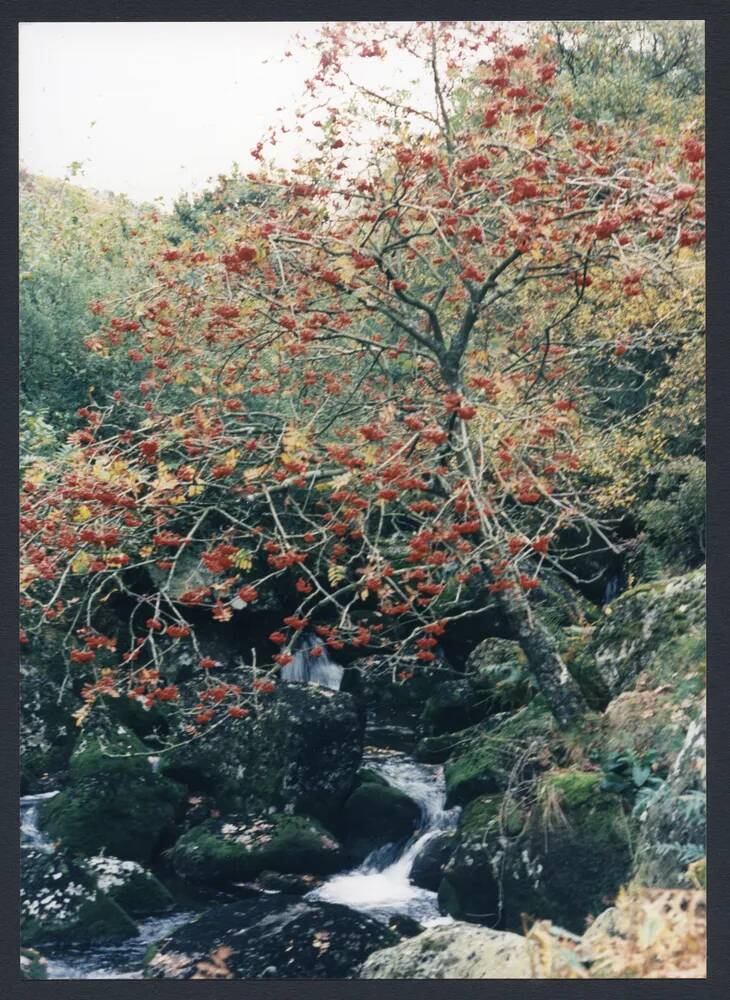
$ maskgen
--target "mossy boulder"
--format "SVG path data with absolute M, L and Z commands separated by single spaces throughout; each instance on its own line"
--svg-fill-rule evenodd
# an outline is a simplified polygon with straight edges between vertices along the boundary
M 438 898 L 441 909 L 455 919 L 495 926 L 500 923 L 500 887 L 494 861 L 495 850 L 501 838 L 500 817 L 503 801 L 502 795 L 481 796 L 470 802 L 462 812 L 450 854 L 444 866 L 438 888 Z
M 280 894 L 276 894 L 212 908 L 196 920 L 180 928 L 160 943 L 147 960 L 144 976 L 149 979 L 338 979 L 351 978 L 372 952 L 396 943 L 399 937 L 380 921 L 345 906 Z
M 452 754 L 458 751 L 465 737 L 472 736 L 471 726 L 468 730 L 460 732 L 443 734 L 439 736 L 423 737 L 417 744 L 413 752 L 414 759 L 423 763 L 441 764 L 447 761 Z
M 359 973 L 359 979 L 409 979 L 428 980 L 451 979 L 535 979 L 539 960 L 537 944 L 517 934 L 456 922 L 445 926 L 432 927 L 417 936 L 389 948 L 374 952 L 364 964 Z
M 523 927 L 523 915 L 548 920 L 577 933 L 583 931 L 586 918 L 601 911 L 631 875 L 631 833 L 621 798 L 601 790 L 601 773 L 554 769 L 534 779 L 531 796 L 521 802 L 496 796 L 481 798 L 464 809 L 459 826 L 459 846 L 445 869 L 439 897 L 448 913 L 458 918 L 500 925 L 512 930 Z M 484 919 L 491 888 L 487 874 L 490 869 L 498 886 L 496 913 Z M 476 893 L 476 885 L 482 885 L 481 897 Z M 474 876 L 480 872 L 479 884 Z
M 37 950 L 29 948 L 21 948 L 20 953 L 20 970 L 22 979 L 33 980 L 45 980 L 48 978 L 47 973 L 47 961 Z
M 169 851 L 169 858 L 177 875 L 192 882 L 211 885 L 222 885 L 252 879 L 262 871 L 271 870 L 284 873 L 321 875 L 334 873 L 344 865 L 343 851 L 334 837 L 315 820 L 299 815 L 274 814 L 256 819 L 231 818 L 208 821 L 184 834 Z
M 410 797 L 400 790 L 386 784 L 370 781 L 362 784 L 352 793 L 345 803 L 343 813 L 344 826 L 347 832 L 347 849 L 353 858 L 363 858 L 374 848 L 406 839 L 414 832 L 420 821 L 420 808 Z
M 697 878 L 692 876 L 691 864 L 699 861 L 706 855 L 706 718 L 704 707 L 696 720 L 690 725 L 680 752 L 676 757 L 666 780 L 655 792 L 639 815 L 640 830 L 637 847 L 637 867 L 636 882 L 641 885 L 665 888 L 688 888 L 696 886 Z
M 593 629 L 589 640 L 580 654 L 575 657 L 571 670 L 577 675 L 590 673 L 596 692 L 602 692 L 602 708 L 613 697 L 630 687 L 638 675 L 652 663 L 667 643 L 704 625 L 706 613 L 705 604 L 706 575 L 703 567 L 690 573 L 653 583 L 646 583 L 625 592 L 605 607 L 602 619 Z
M 535 692 L 528 668 L 526 656 L 516 641 L 491 637 L 484 640 L 473 649 L 466 661 L 466 673 L 479 690 L 480 697 L 486 701 L 492 712 L 514 710 L 526 704 Z
M 551 772 L 542 776 L 537 784 L 537 802 L 530 812 L 522 832 L 510 851 L 506 866 L 508 873 L 504 886 L 505 922 L 508 927 L 521 927 L 523 914 L 547 919 L 579 934 L 585 927 L 586 918 L 599 914 L 628 880 L 632 865 L 630 820 L 619 796 L 601 790 L 602 775 L 598 773 L 566 770 Z
M 94 878 L 64 852 L 32 849 L 22 851 L 20 900 L 21 908 L 21 940 L 24 945 L 71 943 L 109 942 L 126 939 L 137 934 L 136 925 L 120 906 L 98 887 Z
M 123 727 L 81 734 L 69 762 L 69 783 L 65 790 L 42 805 L 40 815 L 42 828 L 72 852 L 92 856 L 103 851 L 119 858 L 147 863 L 173 828 L 175 816 L 184 798 L 184 791 L 179 785 L 155 772 L 148 758 L 148 751 L 138 737 Z
M 195 792 L 214 796 L 221 812 L 252 814 L 269 810 L 290 810 L 315 817 L 326 823 L 337 816 L 345 800 L 356 784 L 356 774 L 361 762 L 363 739 L 363 721 L 351 695 L 312 685 L 283 685 L 267 697 L 255 719 L 231 720 L 201 739 L 180 747 L 164 757 L 162 768 L 164 773 L 184 783 Z
M 425 704 L 436 686 L 444 681 L 461 680 L 461 675 L 442 662 L 421 667 L 410 676 L 404 677 L 402 669 L 386 657 L 371 656 L 357 661 L 360 678 L 358 695 L 367 706 L 369 717 L 381 724 L 390 722 L 413 727 L 417 725 Z
M 136 862 L 103 855 L 83 860 L 83 867 L 96 882 L 97 888 L 111 898 L 130 916 L 141 918 L 161 914 L 170 909 L 173 904 L 173 898 L 164 885 L 151 873 Z
M 480 795 L 495 793 L 507 787 L 510 775 L 518 759 L 525 758 L 526 766 L 533 767 L 537 765 L 541 750 L 556 726 L 541 698 L 537 698 L 519 712 L 500 718 L 482 732 L 477 732 L 460 753 L 450 756 L 445 769 L 447 806 L 462 805 Z
M 368 767 L 363 767 L 358 771 L 357 776 L 358 784 L 373 783 L 383 786 L 387 786 L 387 781 L 383 776 L 373 769 Z
M 466 678 L 441 681 L 435 685 L 424 707 L 420 720 L 422 733 L 428 736 L 438 736 L 467 728 L 485 717 L 489 710 L 489 701 L 478 691 L 473 683 Z

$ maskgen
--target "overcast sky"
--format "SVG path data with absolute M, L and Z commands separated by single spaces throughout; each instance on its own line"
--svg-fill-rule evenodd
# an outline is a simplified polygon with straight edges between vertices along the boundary
M 135 200 L 151 200 L 162 195 L 168 204 L 179 192 L 203 189 L 208 178 L 227 172 L 236 160 L 246 172 L 255 166 L 248 153 L 274 118 L 282 117 L 276 107 L 290 107 L 299 97 L 313 63 L 300 58 L 281 60 L 295 31 L 315 32 L 316 24 L 207 22 L 81 23 L 28 23 L 20 26 L 20 160 L 32 172 L 61 179 L 72 161 L 83 161 L 84 175 L 76 178 L 75 184 L 127 194 Z

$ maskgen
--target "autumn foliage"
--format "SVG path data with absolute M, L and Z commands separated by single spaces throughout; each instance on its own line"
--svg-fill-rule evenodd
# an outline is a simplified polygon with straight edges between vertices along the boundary
M 584 473 L 584 450 L 601 438 L 593 376 L 597 368 L 617 376 L 654 337 L 682 329 L 684 301 L 675 294 L 687 270 L 702 265 L 704 148 L 696 121 L 675 134 L 578 119 L 555 93 L 557 68 L 548 45 L 511 44 L 482 26 L 445 23 L 408 26 L 327 25 L 317 46 L 319 66 L 308 86 L 312 109 L 297 116 L 313 135 L 311 154 L 287 172 L 266 165 L 266 140 L 254 151 L 260 169 L 247 179 L 261 197 L 151 260 L 151 285 L 120 304 L 93 303 L 103 322 L 86 346 L 101 357 L 125 354 L 139 372 L 135 391 L 116 394 L 111 406 L 84 406 L 64 456 L 26 471 L 22 500 L 22 603 L 26 639 L 50 621 L 64 623 L 71 671 L 83 670 L 88 703 L 109 692 L 175 704 L 178 690 L 166 680 L 165 665 L 181 645 L 192 646 L 199 669 L 200 704 L 186 709 L 189 725 L 204 728 L 223 715 L 244 719 L 254 698 L 270 689 L 306 628 L 331 652 L 386 653 L 408 670 L 436 659 L 439 637 L 491 602 L 531 629 L 541 578 L 548 567 L 571 577 L 567 531 L 578 528 L 612 543 Z M 187 609 L 204 609 L 221 622 L 262 600 L 273 583 L 289 595 L 287 613 L 269 637 L 269 662 L 259 665 L 258 691 L 216 682 L 216 663 L 199 639 Z M 408 54 L 430 83 L 430 103 L 405 100 L 353 84 L 350 66 L 361 59 L 387 61 L 395 50 Z M 97 631 L 97 615 L 113 592 L 124 594 L 133 610 L 116 637 Z M 192 557 L 206 582 L 180 593 L 175 573 Z M 624 317 L 636 303 L 656 321 L 612 328 L 611 316 Z M 669 300 L 680 302 L 669 326 L 661 310 Z

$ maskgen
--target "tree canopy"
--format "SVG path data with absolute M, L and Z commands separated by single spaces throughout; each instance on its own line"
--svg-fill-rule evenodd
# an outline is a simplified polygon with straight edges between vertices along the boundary
M 276 169 L 266 160 L 276 129 L 253 152 L 259 163 L 238 194 L 181 211 L 175 237 L 152 245 L 144 282 L 93 300 L 84 344 L 96 359 L 136 374 L 77 410 L 80 423 L 57 454 L 27 464 L 22 502 L 24 638 L 29 639 L 49 620 L 64 623 L 69 669 L 83 680 L 87 709 L 104 696 L 122 695 L 179 709 L 193 733 L 226 716 L 244 717 L 310 629 L 320 641 L 310 652 L 387 653 L 402 678 L 437 658 L 440 637 L 492 604 L 522 644 L 538 684 L 560 724 L 568 724 L 584 709 L 583 700 L 539 614 L 540 587 L 547 573 L 580 585 L 579 556 L 586 546 L 617 550 L 616 525 L 637 496 L 645 471 L 630 450 L 633 434 L 654 435 L 658 385 L 681 411 L 675 363 L 701 373 L 704 148 L 695 79 L 686 67 L 691 37 L 680 59 L 641 41 L 643 64 L 678 87 L 672 114 L 604 116 L 596 93 L 570 93 L 568 83 L 598 55 L 562 28 L 517 42 L 479 23 L 443 22 L 407 25 L 328 24 L 316 44 L 318 67 L 292 123 L 312 135 L 311 148 L 290 170 Z M 222 623 L 264 601 L 275 590 L 285 607 L 256 664 L 256 687 L 221 682 L 198 625 L 202 611 Z M 356 81 L 359 60 L 390 60 L 396 52 L 419 74 L 412 93 L 381 91 Z M 201 700 L 183 707 L 165 666 L 183 643 L 195 652 Z M 105 605 L 121 598 L 128 620 L 115 634 L 105 630 Z

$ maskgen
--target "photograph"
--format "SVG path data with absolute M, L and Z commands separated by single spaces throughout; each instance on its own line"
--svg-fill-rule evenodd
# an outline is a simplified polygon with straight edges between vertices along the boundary
M 705 20 L 271 21 L 20 21 L 19 36 L 20 885 L 19 889 L 21 980 L 706 980 Z

